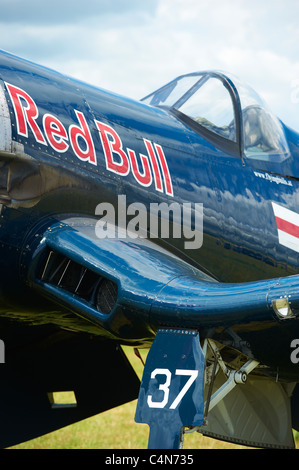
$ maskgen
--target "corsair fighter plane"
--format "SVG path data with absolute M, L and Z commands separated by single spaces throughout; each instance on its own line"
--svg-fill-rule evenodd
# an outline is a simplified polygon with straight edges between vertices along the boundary
M 0 52 L 0 337 L 6 353 L 1 365 L 0 410 L 0 446 L 9 447 L 138 398 L 135 421 L 150 425 L 149 448 L 180 448 L 185 433 L 194 432 L 251 446 L 285 448 L 294 447 L 292 429 L 299 429 L 299 135 L 279 121 L 251 88 L 223 72 L 208 71 L 181 76 L 139 102 L 86 84 L 4 52 Z M 123 352 L 122 345 L 149 349 L 141 383 Z M 75 403 L 62 405 L 55 402 L 55 391 L 71 391 L 76 395 Z

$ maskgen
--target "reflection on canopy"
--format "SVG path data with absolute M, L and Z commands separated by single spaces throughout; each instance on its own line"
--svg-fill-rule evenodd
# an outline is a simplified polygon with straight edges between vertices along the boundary
M 241 82 L 235 77 L 215 72 L 204 72 L 181 76 L 142 100 L 144 103 L 154 106 L 161 106 L 176 110 L 190 118 L 195 122 L 199 124 L 198 129 L 199 134 L 202 127 L 216 135 L 236 143 L 238 139 L 236 122 L 238 118 L 240 123 L 242 147 L 244 154 L 247 158 L 280 162 L 288 157 L 289 151 L 283 129 L 279 121 L 271 112 L 256 92 L 249 86 Z

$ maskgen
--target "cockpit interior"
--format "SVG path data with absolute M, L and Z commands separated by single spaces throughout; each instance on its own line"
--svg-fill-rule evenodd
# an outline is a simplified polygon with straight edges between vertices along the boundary
M 167 109 L 213 144 L 229 153 L 239 155 L 245 158 L 276 162 L 281 162 L 289 156 L 289 151 L 283 128 L 279 120 L 269 109 L 262 99 L 249 85 L 242 83 L 239 79 L 223 73 L 207 71 L 207 72 L 194 73 L 181 76 L 144 98 L 141 102 L 153 106 L 162 107 Z

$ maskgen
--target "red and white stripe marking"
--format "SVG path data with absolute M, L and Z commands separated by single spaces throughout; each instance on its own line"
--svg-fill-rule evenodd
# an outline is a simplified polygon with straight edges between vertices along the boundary
M 279 243 L 299 253 L 299 214 L 295 212 L 285 208 L 277 204 L 272 202 L 272 204 L 276 221 L 278 233 Z

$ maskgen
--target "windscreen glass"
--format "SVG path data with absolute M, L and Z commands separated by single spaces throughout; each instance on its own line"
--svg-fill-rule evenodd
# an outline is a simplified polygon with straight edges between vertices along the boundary
M 217 78 L 212 77 L 203 83 L 201 87 L 190 96 L 178 109 L 183 113 L 190 117 L 195 121 L 209 130 L 227 139 L 236 141 L 236 128 L 233 104 L 230 94 L 222 81 Z
M 210 131 L 229 140 L 236 141 L 236 127 L 233 103 L 229 92 L 222 80 L 207 74 L 196 74 L 182 77 L 169 84 L 143 100 L 147 104 L 155 106 L 164 106 L 171 107 L 179 111 Z
M 162 88 L 148 97 L 141 101 L 147 104 L 154 106 L 167 106 L 171 107 L 189 90 L 200 80 L 201 76 L 196 75 L 194 76 L 186 76 L 172 82 L 168 85 Z
M 249 86 L 241 82 L 234 77 L 233 80 L 237 88 L 241 104 L 243 127 L 243 141 L 244 153 L 246 157 L 251 159 L 278 162 L 282 161 L 289 156 L 289 149 L 282 126 L 280 122 L 257 93 Z

